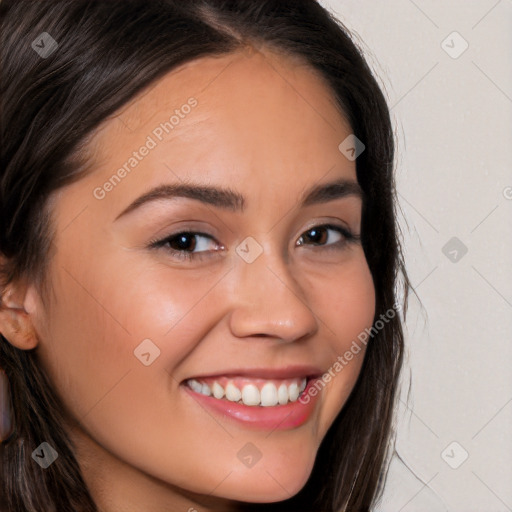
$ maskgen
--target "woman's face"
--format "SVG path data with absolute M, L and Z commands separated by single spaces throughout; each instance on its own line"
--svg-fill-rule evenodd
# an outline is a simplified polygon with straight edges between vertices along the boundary
M 202 58 L 169 73 L 102 125 L 90 143 L 95 168 L 85 178 L 58 191 L 52 199 L 56 230 L 55 255 L 49 266 L 53 297 L 46 310 L 40 301 L 32 314 L 37 324 L 39 355 L 72 420 L 69 427 L 85 477 L 95 499 L 108 510 L 166 510 L 172 502 L 186 510 L 202 510 L 201 495 L 211 504 L 225 500 L 268 502 L 286 499 L 298 492 L 309 477 L 321 441 L 348 398 L 360 371 L 364 349 L 337 373 L 332 370 L 338 356 L 345 353 L 361 331 L 372 325 L 375 304 L 374 285 L 360 242 L 346 237 L 344 230 L 359 236 L 362 201 L 350 186 L 324 186 L 341 181 L 357 186 L 355 164 L 337 148 L 352 132 L 323 82 L 305 66 L 271 53 L 243 52 L 217 58 Z M 305 377 L 330 371 L 334 374 L 306 404 L 296 399 Z M 136 205 L 131 205 L 154 188 L 168 186 L 168 191 Z M 220 397 L 229 388 L 230 400 L 201 394 L 211 392 Z M 240 392 L 251 405 L 237 404 Z

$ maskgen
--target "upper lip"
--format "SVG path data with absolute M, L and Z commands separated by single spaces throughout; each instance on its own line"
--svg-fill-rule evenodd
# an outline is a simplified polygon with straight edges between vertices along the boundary
M 320 375 L 324 372 L 317 367 L 309 365 L 291 365 L 286 367 L 276 368 L 263 367 L 259 368 L 233 368 L 197 375 L 190 377 L 195 379 L 217 377 L 224 376 L 228 377 L 243 376 L 255 378 L 272 379 L 288 379 L 298 377 L 315 377 Z

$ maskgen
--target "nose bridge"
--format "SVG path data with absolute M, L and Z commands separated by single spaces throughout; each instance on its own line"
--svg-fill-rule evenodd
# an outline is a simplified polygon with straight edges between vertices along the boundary
M 265 248 L 260 244 L 256 245 L 254 240 L 246 240 L 239 245 L 233 274 L 231 328 L 235 336 L 261 336 L 274 337 L 286 341 L 293 341 L 315 332 L 318 327 L 317 320 L 308 303 L 308 297 L 295 277 L 287 262 L 282 257 L 278 251 Z

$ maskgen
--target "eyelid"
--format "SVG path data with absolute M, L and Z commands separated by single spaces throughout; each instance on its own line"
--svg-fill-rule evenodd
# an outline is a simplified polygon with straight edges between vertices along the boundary
M 148 247 L 158 247 L 162 246 L 166 243 L 171 239 L 181 234 L 190 233 L 194 235 L 208 238 L 217 243 L 222 249 L 224 246 L 218 242 L 214 236 L 208 233 L 199 231 L 192 228 L 184 228 L 164 236 L 153 239 L 148 242 Z M 199 251 L 202 252 L 208 252 L 206 251 Z
M 310 227 L 304 230 L 299 237 L 299 240 L 303 235 L 303 234 L 308 232 L 315 228 L 323 228 L 330 229 L 339 233 L 344 237 L 344 240 L 333 244 L 324 245 L 320 245 L 320 247 L 331 248 L 336 249 L 341 245 L 345 245 L 349 243 L 359 242 L 361 238 L 360 234 L 357 234 L 352 231 L 350 227 L 346 226 L 339 225 L 335 223 L 329 222 L 320 223 L 314 224 Z M 313 247 L 318 247 L 317 245 L 313 245 Z
M 328 218 L 330 219 L 319 220 L 308 223 L 305 229 L 301 231 L 300 236 L 304 233 L 312 229 L 320 227 L 324 227 L 343 230 L 343 231 L 354 236 L 358 236 L 350 227 L 348 224 L 338 219 Z

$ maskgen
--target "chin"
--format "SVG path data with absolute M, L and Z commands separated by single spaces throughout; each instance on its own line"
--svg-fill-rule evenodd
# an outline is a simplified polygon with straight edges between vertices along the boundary
M 285 464 L 281 461 L 273 465 L 268 462 L 259 468 L 255 466 L 251 469 L 230 476 L 226 481 L 227 486 L 222 489 L 224 495 L 234 500 L 255 503 L 269 503 L 287 500 L 299 492 L 304 486 L 310 476 L 315 458 L 310 461 L 289 461 Z

